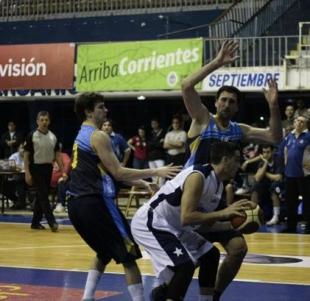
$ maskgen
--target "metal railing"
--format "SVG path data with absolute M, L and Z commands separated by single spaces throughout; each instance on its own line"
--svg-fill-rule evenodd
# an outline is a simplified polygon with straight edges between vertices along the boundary
M 195 9 L 211 9 L 225 7 L 235 2 L 237 0 L 2 0 L 0 3 L 0 21 L 38 20 L 65 17 L 79 17 L 118 14 L 127 15 L 135 13 L 145 13 L 186 10 Z
M 242 37 L 247 37 L 252 35 L 255 36 L 259 36 L 265 33 L 268 28 L 281 16 L 298 0 L 273 0 L 269 2 L 255 15 L 245 24 L 238 30 L 234 34 L 235 36 Z
M 297 48 L 299 36 L 295 36 L 280 36 L 258 37 L 250 37 L 234 38 L 235 41 L 239 43 L 239 52 L 240 58 L 231 66 L 236 67 L 242 67 L 265 66 L 279 66 L 283 65 L 283 61 L 286 55 L 292 50 Z M 224 41 L 226 39 L 205 39 L 205 46 L 204 61 L 207 62 L 213 59 L 217 54 L 220 48 L 220 46 Z
M 210 23 L 209 30 L 209 36 L 213 38 L 224 38 L 231 37 L 249 20 L 263 7 L 271 0 L 239 0 L 235 3 L 227 10 L 214 21 L 215 22 Z

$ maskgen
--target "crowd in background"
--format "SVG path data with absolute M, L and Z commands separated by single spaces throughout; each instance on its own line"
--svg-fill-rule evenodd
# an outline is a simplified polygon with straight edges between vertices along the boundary
M 285 107 L 282 121 L 283 135 L 283 142 L 279 145 L 263 145 L 253 142 L 243 145 L 242 154 L 242 165 L 238 176 L 230 183 L 234 190 L 231 201 L 235 200 L 235 196 L 245 196 L 260 204 L 265 210 L 268 218 L 267 225 L 277 224 L 287 216 L 287 205 L 291 211 L 296 212 L 300 201 L 309 194 L 301 186 L 302 178 L 307 178 L 308 173 L 302 166 L 302 158 L 295 159 L 290 158 L 289 163 L 301 166 L 292 166 L 287 170 L 287 145 L 291 135 L 297 132 L 301 135 L 307 131 L 310 113 L 303 100 L 299 99 L 295 102 L 291 101 Z M 113 120 L 108 120 L 103 124 L 102 128 L 110 137 L 115 154 L 123 166 L 131 166 L 137 169 L 154 168 L 166 165 L 164 164 L 184 165 L 188 158 L 189 152 L 189 143 L 183 116 L 175 114 L 171 118 L 171 122 L 168 126 L 160 124 L 159 118 L 153 118 L 144 125 L 139 126 L 135 135 L 131 137 L 123 137 L 120 133 L 116 132 Z M 24 174 L 24 143 L 26 136 L 16 127 L 16 123 L 10 119 L 7 125 L 7 131 L 1 135 L 1 148 L 2 160 L 13 160 L 17 169 L 22 172 L 8 178 L 4 192 L 9 200 L 12 209 L 33 209 L 34 202 L 25 181 Z M 64 212 L 66 207 L 65 201 L 66 181 L 60 173 L 58 165 L 55 160 L 53 167 L 50 189 L 56 200 L 53 205 L 55 212 Z M 61 156 L 66 173 L 70 174 L 70 154 L 61 151 Z M 298 200 L 288 204 L 283 202 L 285 198 L 285 191 L 289 194 L 291 199 Z M 151 179 L 161 186 L 166 180 L 162 178 Z M 292 217 L 294 229 L 297 217 L 297 213 Z M 121 129 L 120 123 L 117 128 Z M 308 207 L 304 205 L 303 210 Z M 265 123 L 260 126 L 265 127 Z

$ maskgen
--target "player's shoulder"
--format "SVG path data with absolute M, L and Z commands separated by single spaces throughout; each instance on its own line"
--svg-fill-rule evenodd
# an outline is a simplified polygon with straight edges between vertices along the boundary
M 211 165 L 212 164 L 195 164 L 194 166 L 193 164 L 192 171 L 195 172 L 200 172 L 205 178 L 209 176 L 211 173 L 213 169 Z

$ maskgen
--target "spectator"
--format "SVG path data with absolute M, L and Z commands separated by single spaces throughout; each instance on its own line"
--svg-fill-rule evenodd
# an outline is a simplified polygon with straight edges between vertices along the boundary
M 114 132 L 112 120 L 107 119 L 103 124 L 101 129 L 108 134 L 111 140 L 113 150 L 116 156 L 120 162 L 122 166 L 126 166 L 130 157 L 131 150 L 127 142 L 122 135 L 119 134 Z
M 186 147 L 187 135 L 185 131 L 181 129 L 181 121 L 180 117 L 176 116 L 172 118 L 172 130 L 167 133 L 164 140 L 164 147 L 167 151 L 167 163 L 172 163 L 176 165 L 184 165 L 186 158 L 185 159 L 186 151 Z
M 164 131 L 160 126 L 158 119 L 154 118 L 151 121 L 151 126 L 152 130 L 150 138 L 148 141 L 148 153 L 149 167 L 152 169 L 161 167 L 165 165 L 165 152 L 163 146 L 165 135 Z M 163 178 L 153 178 L 153 182 L 157 182 L 158 181 L 159 186 L 163 186 L 165 179 Z
M 310 234 L 310 172 L 309 165 L 310 165 L 308 153 L 310 145 L 310 134 L 307 129 L 307 118 L 303 116 L 300 116 L 294 119 L 294 130 L 286 136 L 282 144 L 284 149 L 283 154 L 284 154 L 285 174 L 285 199 L 287 207 L 288 216 L 287 223 L 287 228 L 283 232 L 290 233 L 296 233 L 297 229 L 298 215 L 298 207 L 300 202 L 299 195 L 302 195 L 303 205 L 303 213 L 306 224 L 305 233 Z
M 294 115 L 295 111 L 293 105 L 287 105 L 285 109 L 285 113 L 286 119 L 282 120 L 282 126 L 284 133 L 284 138 L 290 132 L 294 129 Z
M 140 126 L 138 129 L 138 135 L 135 136 L 129 139 L 128 142 L 129 147 L 133 150 L 134 154 L 133 155 L 133 168 L 138 169 L 143 169 L 148 168 L 147 149 L 146 132 L 144 126 Z
M 253 201 L 256 203 L 262 203 L 264 199 L 271 198 L 273 207 L 273 215 L 271 219 L 266 224 L 270 226 L 279 223 L 280 207 L 280 196 L 282 185 L 282 174 L 276 160 L 274 160 L 274 146 L 266 144 L 262 146 L 262 153 L 260 156 L 260 160 L 258 168 L 254 176 L 255 183 L 254 184 L 251 199 Z
M 68 154 L 64 152 L 62 152 L 62 146 L 63 145 L 59 144 L 60 149 L 59 149 L 62 162 L 63 162 L 63 172 L 59 167 L 57 161 L 54 161 L 52 174 L 51 183 L 51 187 L 55 189 L 57 189 L 57 203 L 54 212 L 59 213 L 64 212 L 65 210 L 66 202 L 65 202 L 67 186 L 68 186 L 68 177 L 66 178 L 65 179 L 62 175 L 64 171 L 68 176 L 70 174 L 71 166 L 71 160 Z
M 17 151 L 9 157 L 9 160 L 14 160 L 18 171 L 21 171 L 21 173 L 14 174 L 13 176 L 9 177 L 6 187 L 6 195 L 9 199 L 13 201 L 14 205 L 11 209 L 15 210 L 24 209 L 26 208 L 26 193 L 25 176 L 23 172 L 24 170 L 24 162 L 23 158 L 24 154 L 24 147 L 21 143 Z
M 309 118 L 309 113 L 308 108 L 307 108 L 303 99 L 298 99 L 296 103 L 297 108 L 296 109 L 294 113 L 294 119 L 299 116 L 305 116 L 308 120 Z
M 9 121 L 8 124 L 8 131 L 3 134 L 1 138 L 1 143 L 3 148 L 3 152 L 4 158 L 9 158 L 12 154 L 17 152 L 18 151 L 18 147 L 21 143 L 23 139 L 21 134 L 16 131 L 16 125 L 14 121 Z

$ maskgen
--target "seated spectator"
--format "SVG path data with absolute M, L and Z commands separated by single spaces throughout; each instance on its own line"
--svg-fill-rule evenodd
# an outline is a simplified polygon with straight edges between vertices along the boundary
M 186 147 L 187 135 L 185 131 L 181 129 L 181 121 L 180 117 L 176 116 L 172 118 L 172 130 L 168 132 L 165 136 L 164 143 L 164 149 L 166 149 L 167 153 L 167 158 L 166 162 L 167 164 L 172 163 L 175 165 L 184 165 L 186 158 Z
M 23 160 L 24 152 L 24 146 L 21 144 L 18 149 L 18 151 L 12 154 L 9 158 L 9 160 L 14 160 L 16 165 L 17 170 L 21 171 L 21 173 L 14 174 L 13 176 L 9 177 L 8 181 L 5 186 L 6 186 L 6 196 L 14 202 L 12 209 L 18 210 L 19 209 L 25 209 L 26 207 L 26 187 L 24 169 L 24 158 Z
M 115 154 L 122 166 L 126 166 L 130 157 L 131 150 L 127 142 L 121 134 L 117 133 L 114 132 L 113 128 L 113 124 L 112 120 L 107 119 L 103 124 L 101 130 L 102 130 L 110 136 L 111 141 L 113 150 Z
M 61 151 L 61 145 L 60 143 L 61 159 L 63 163 L 63 171 L 60 170 L 56 161 L 53 164 L 53 169 L 52 173 L 51 184 L 50 184 L 52 188 L 57 189 L 57 203 L 54 212 L 59 213 L 64 212 L 65 210 L 66 202 L 65 204 L 66 193 L 68 181 L 68 177 L 64 178 L 63 173 L 67 174 L 69 176 L 71 168 L 71 160 L 68 154 L 64 152 Z
M 252 191 L 251 200 L 257 203 L 262 203 L 265 198 L 269 198 L 272 200 L 273 210 L 273 215 L 271 219 L 266 224 L 270 226 L 279 223 L 280 207 L 280 195 L 282 188 L 282 174 L 280 168 L 277 163 L 274 157 L 274 147 L 271 145 L 262 145 L 262 153 L 260 159 L 259 166 L 254 176 L 255 182 Z
M 148 168 L 147 149 L 146 132 L 144 126 L 140 126 L 138 129 L 138 135 L 135 136 L 129 139 L 128 142 L 129 147 L 133 150 L 133 168 L 138 169 L 143 169 Z

